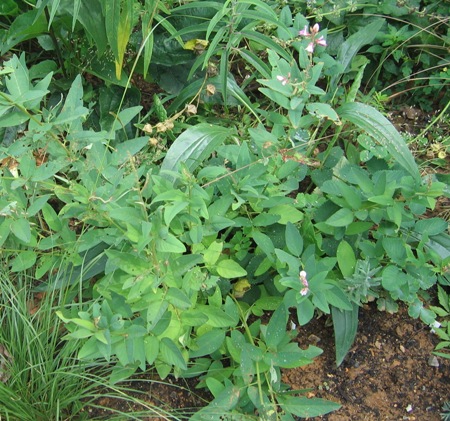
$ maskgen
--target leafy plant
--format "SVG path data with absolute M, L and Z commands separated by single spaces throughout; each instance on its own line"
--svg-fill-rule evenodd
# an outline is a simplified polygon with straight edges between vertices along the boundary
M 25 272 L 13 277 L 2 269 L 0 279 L 2 293 L 0 297 L 0 322 L 1 326 L 0 339 L 0 398 L 1 402 L 0 415 L 10 420 L 36 420 L 87 419 L 90 408 L 103 408 L 98 399 L 107 396 L 110 400 L 119 399 L 135 403 L 143 403 L 146 410 L 142 411 L 141 415 L 165 414 L 164 410 L 150 405 L 138 398 L 126 397 L 126 388 L 109 385 L 107 379 L 112 369 L 101 363 L 92 362 L 87 364 L 77 359 L 79 345 L 76 341 L 65 342 L 60 339 L 65 328 L 55 314 L 56 309 L 66 307 L 73 294 L 73 289 L 67 288 L 48 290 L 44 293 L 35 292 L 33 284 L 36 280 Z M 55 278 L 51 283 L 56 286 L 63 271 L 61 267 Z M 112 418 L 121 412 L 108 407 Z
M 441 419 L 445 421 L 448 421 L 450 418 L 450 403 L 447 401 L 443 406 L 442 408 Z
M 436 313 L 440 317 L 441 322 L 436 322 L 433 326 L 433 331 L 437 334 L 441 341 L 435 348 L 434 354 L 445 358 L 450 358 L 450 353 L 440 351 L 450 348 L 450 325 L 449 321 L 450 311 L 450 295 L 446 292 L 444 288 L 438 285 L 438 296 L 439 306 L 431 306 L 430 309 Z
M 78 295 L 78 303 L 57 309 L 65 330 L 63 343 L 57 338 L 58 346 L 76 352 L 81 368 L 102 360 L 115 368 L 108 372 L 110 384 L 116 384 L 139 370 L 154 366 L 160 377 L 198 377 L 215 399 L 193 419 L 227 413 L 275 419 L 317 416 L 338 408 L 338 404 L 304 397 L 281 382 L 281 370 L 307 365 L 322 351 L 317 348 L 299 349 L 289 322 L 305 325 L 317 314 L 330 314 L 334 323 L 337 364 L 341 364 L 356 335 L 359 305 L 373 299 L 381 310 L 396 311 L 399 300 L 407 303 L 409 314 L 432 326 L 439 311 L 427 305 L 427 289 L 448 282 L 448 224 L 443 218 L 424 218 L 448 190 L 443 176 L 422 176 L 402 136 L 380 112 L 357 100 L 369 63 L 359 54 L 374 42 L 385 24 L 384 19 L 363 20 L 345 40 L 330 14 L 328 26 L 310 25 L 304 15 L 285 5 L 281 10 L 259 1 L 186 3 L 169 10 L 159 2 L 116 1 L 91 3 L 99 24 L 95 27 L 86 2 L 39 2 L 29 11 L 57 36 L 78 33 L 82 46 L 98 46 L 100 66 L 90 65 L 88 71 L 109 83 L 95 93 L 85 89 L 80 75 L 71 80 L 62 99 L 52 94 L 56 81 L 38 64 L 28 69 L 24 56 L 12 56 L 1 69 L 0 124 L 5 139 L 1 146 L 0 249 L 11 274 L 32 273 L 37 290 L 63 294 L 66 287 Z M 128 62 L 132 72 L 158 73 L 177 98 L 154 96 L 154 104 L 145 118 L 140 118 L 139 93 L 129 88 Z M 10 0 L 5 35 L 14 48 L 15 17 L 19 12 L 18 3 Z M 246 109 L 245 122 L 234 124 L 231 105 Z M 248 79 L 236 77 L 235 66 L 252 73 Z M 342 2 L 330 2 L 347 12 Z M 55 279 L 54 268 L 64 268 Z M 30 32 L 23 40 L 38 36 Z M 137 138 L 137 128 L 146 134 Z

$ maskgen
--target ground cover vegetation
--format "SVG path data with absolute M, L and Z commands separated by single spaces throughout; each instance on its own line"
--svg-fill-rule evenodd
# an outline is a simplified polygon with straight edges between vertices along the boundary
M 383 1 L 376 5 L 349 1 L 284 2 L 259 0 L 171 2 L 127 0 L 28 1 L 6 0 L 0 4 L 0 138 L 0 243 L 3 267 L 9 269 L 2 274 L 0 399 L 23 403 L 23 407 L 3 406 L 0 415 L 19 420 L 44 392 L 49 406 L 28 419 L 58 419 L 78 414 L 98 396 L 100 384 L 120 395 L 120 381 L 153 367 L 160 377 L 196 378 L 214 399 L 191 419 L 211 419 L 225 413 L 270 420 L 317 416 L 337 409 L 340 405 L 290 390 L 281 382 L 281 370 L 307 365 L 323 351 L 316 346 L 301 349 L 295 341 L 296 325 L 305 325 L 319 314 L 331 315 L 335 333 L 336 363 L 341 365 L 356 336 L 359 306 L 375 300 L 380 311 L 393 312 L 404 302 L 410 316 L 433 328 L 442 340 L 435 354 L 449 357 L 449 262 L 448 211 L 436 212 L 436 203 L 448 195 L 448 147 L 449 3 L 437 1 Z M 387 109 L 406 109 L 429 114 L 426 124 L 403 136 L 388 119 Z M 29 304 L 32 297 L 44 297 L 35 308 Z M 47 381 L 36 383 L 34 367 Z M 64 377 L 68 387 L 58 387 Z M 161 414 L 148 407 L 148 414 Z

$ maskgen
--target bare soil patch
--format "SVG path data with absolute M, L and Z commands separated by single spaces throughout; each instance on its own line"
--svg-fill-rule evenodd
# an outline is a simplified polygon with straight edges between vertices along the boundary
M 360 323 L 355 343 L 342 365 L 337 369 L 335 365 L 333 329 L 320 319 L 312 322 L 299 334 L 299 341 L 303 346 L 316 340 L 318 345 L 325 352 L 315 360 L 312 365 L 284 372 L 284 380 L 294 388 L 312 388 L 310 396 L 325 398 L 341 403 L 342 409 L 317 419 L 332 421 L 356 420 L 373 421 L 387 420 L 391 421 L 404 420 L 440 420 L 440 413 L 443 403 L 450 398 L 450 361 L 443 358 L 432 358 L 432 352 L 438 341 L 435 335 L 419 321 L 410 319 L 405 308 L 393 315 L 380 312 L 373 306 L 368 306 L 360 311 Z M 439 363 L 438 367 L 430 366 Z

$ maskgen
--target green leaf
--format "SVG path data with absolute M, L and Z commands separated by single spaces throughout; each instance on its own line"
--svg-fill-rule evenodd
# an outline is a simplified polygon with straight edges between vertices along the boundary
M 266 344 L 269 349 L 276 350 L 277 347 L 286 336 L 286 325 L 288 317 L 287 311 L 285 305 L 281 304 L 278 308 L 273 314 L 267 326 L 266 333 L 265 331 Z
M 218 241 L 213 241 L 205 251 L 204 254 L 204 261 L 206 265 L 211 267 L 216 264 L 216 263 L 220 256 L 222 252 L 223 247 L 223 243 Z
M 58 232 L 60 231 L 62 227 L 62 223 L 58 216 L 50 204 L 46 203 L 45 204 L 42 209 L 42 213 L 45 221 L 50 229 L 54 231 L 54 232 Z
M 18 6 L 15 0 L 3 0 L 0 4 L 0 15 L 7 16 L 12 16 L 18 14 L 19 10 Z
M 11 230 L 10 227 L 10 221 L 7 219 L 5 219 L 0 225 L 0 247 L 2 246 L 7 239 L 9 235 Z
M 288 204 L 283 205 L 277 205 L 269 209 L 268 213 L 272 215 L 279 215 L 280 217 L 278 223 L 285 225 L 289 222 L 294 223 L 298 222 L 302 220 L 304 216 L 302 212 L 297 209 L 292 205 Z
M 289 267 L 289 271 L 298 275 L 300 264 L 300 262 L 298 258 L 288 253 L 283 250 L 277 249 L 275 249 L 275 253 L 280 262 L 285 263 L 287 263 Z
M 257 227 L 264 227 L 272 225 L 280 220 L 280 216 L 278 215 L 272 215 L 265 213 L 259 213 L 252 221 L 253 225 Z
M 17 238 L 25 243 L 29 243 L 31 239 L 31 228 L 30 224 L 27 219 L 23 218 L 22 218 L 15 220 L 11 223 L 10 227 L 11 231 Z
M 168 232 L 164 239 L 160 238 L 156 241 L 156 247 L 157 251 L 161 252 L 174 253 L 182 253 L 186 252 L 186 248 L 184 244 L 173 235 Z
M 107 255 L 111 262 L 111 263 L 130 275 L 137 276 L 150 271 L 150 263 L 147 261 L 140 258 L 133 254 L 129 253 L 121 252 L 114 250 L 105 250 L 105 254 Z
M 165 157 L 161 166 L 161 171 L 178 171 L 180 163 L 183 162 L 190 171 L 194 171 L 200 164 L 230 136 L 232 132 L 230 129 L 215 125 L 206 124 L 201 124 L 190 127 L 175 140 L 169 149 Z
M 121 0 L 109 0 L 101 2 L 104 7 L 104 11 L 105 19 L 104 19 L 107 38 L 110 46 L 115 58 L 118 59 L 119 55 L 118 44 L 118 31 L 120 19 L 120 8 Z
M 249 353 L 246 348 L 247 348 L 247 344 L 245 344 L 241 354 L 241 360 L 239 365 L 239 369 L 241 374 L 242 379 L 245 385 L 250 385 L 253 380 L 255 372 L 255 366 L 254 362 L 250 357 Z
M 236 278 L 242 277 L 247 275 L 247 271 L 243 268 L 236 262 L 230 259 L 225 260 L 221 260 L 217 265 L 216 269 L 218 274 L 222 277 L 227 279 Z
M 344 227 L 349 225 L 353 222 L 354 216 L 353 212 L 349 209 L 347 208 L 343 208 L 341 209 L 340 209 L 328 218 L 325 222 L 329 225 L 335 227 Z
M 184 292 L 177 288 L 171 287 L 168 291 L 165 298 L 167 299 L 167 301 L 175 307 L 181 309 L 186 309 L 191 308 L 192 304 L 189 298 Z
M 59 161 L 51 161 L 38 166 L 32 175 L 31 180 L 37 182 L 44 181 L 52 177 L 57 173 L 61 171 L 63 168 L 67 166 L 67 162 Z
M 369 24 L 361 27 L 361 29 L 347 38 L 345 42 L 340 46 L 337 57 L 337 61 L 342 65 L 342 71 L 333 75 L 330 82 L 330 91 L 333 95 L 338 83 L 343 74 L 348 71 L 354 57 L 363 46 L 371 43 L 378 33 L 385 21 L 384 19 L 375 19 Z
M 145 337 L 144 338 L 144 345 L 146 360 L 149 365 L 152 365 L 158 355 L 159 351 L 159 341 L 157 337 L 153 336 L 147 336 Z
M 407 283 L 407 278 L 403 272 L 400 269 L 393 265 L 391 265 L 386 267 L 383 271 L 382 276 L 382 285 L 386 290 L 391 291 L 396 291 L 402 286 Z
M 221 309 L 209 306 L 198 306 L 199 310 L 209 318 L 207 324 L 213 327 L 222 328 L 231 327 L 236 325 L 236 320 Z
M 183 325 L 190 326 L 200 326 L 208 322 L 208 317 L 203 313 L 196 309 L 195 310 L 191 310 L 183 311 L 180 316 L 181 321 Z
M 402 137 L 390 121 L 374 108 L 365 104 L 353 102 L 347 103 L 340 107 L 337 111 L 341 119 L 349 121 L 363 130 L 388 151 L 393 159 L 396 161 L 418 181 L 421 179 L 418 167 L 413 156 L 406 143 Z
M 305 108 L 311 113 L 316 116 L 320 119 L 324 118 L 332 121 L 339 125 L 341 124 L 338 115 L 330 105 L 325 103 L 308 103 Z
M 401 238 L 395 237 L 394 238 L 390 237 L 383 237 L 382 242 L 383 248 L 385 249 L 386 253 L 392 261 L 396 263 L 400 266 L 402 266 L 405 264 L 405 260 L 407 256 L 406 249 L 407 245 L 405 243 Z
M 21 272 L 31 267 L 35 264 L 37 257 L 36 253 L 33 251 L 22 251 L 13 259 L 12 264 L 11 271 L 14 272 Z
M 272 241 L 269 236 L 260 232 L 256 230 L 252 230 L 251 236 L 254 240 L 256 243 L 266 255 L 266 256 L 270 258 L 274 255 L 275 249 Z
M 357 304 L 353 303 L 353 310 L 341 310 L 335 307 L 332 307 L 332 315 L 335 337 L 336 359 L 336 364 L 338 368 L 341 365 L 345 357 L 353 344 L 357 332 L 359 308 Z
M 111 131 L 115 131 L 122 130 L 132 121 L 132 119 L 138 115 L 142 109 L 142 106 L 133 106 L 135 107 L 130 107 L 120 111 L 118 115 L 114 117 L 113 123 L 110 129 Z M 142 145 L 141 147 L 145 145 L 144 139 L 147 140 L 147 137 L 140 137 L 139 140 Z M 130 155 L 126 154 L 122 154 L 128 159 Z M 134 142 L 138 139 L 133 139 L 128 142 Z M 119 151 L 121 148 L 119 145 L 118 147 Z M 122 145 L 126 147 L 128 145 Z M 120 78 L 117 79 L 120 80 Z
M 222 390 L 217 397 L 204 408 L 197 412 L 192 416 L 190 417 L 191 421 L 202 421 L 210 419 L 217 419 L 218 414 L 226 414 L 238 405 L 241 392 L 239 387 L 231 385 Z
M 444 289 L 439 284 L 438 287 L 438 299 L 439 303 L 446 311 L 450 313 L 450 295 L 448 295 Z
M 286 226 L 285 237 L 286 241 L 286 245 L 290 253 L 298 258 L 300 256 L 303 250 L 303 238 L 300 233 L 296 226 L 290 222 L 287 222 Z
M 415 231 L 422 234 L 426 234 L 430 236 L 438 235 L 447 231 L 448 227 L 448 222 L 441 218 L 426 218 L 428 219 L 423 219 L 416 222 L 415 227 Z
M 185 370 L 188 368 L 181 352 L 176 345 L 171 339 L 165 337 L 160 340 L 160 355 L 163 361 L 180 369 Z
M 137 364 L 133 364 L 135 365 L 128 365 L 124 367 L 125 366 L 116 365 L 113 369 L 109 378 L 109 384 L 114 385 L 125 380 L 129 378 L 135 373 L 137 368 L 138 368 Z
M 336 255 L 339 267 L 343 276 L 346 277 L 350 277 L 354 272 L 356 264 L 356 258 L 353 249 L 349 243 L 343 240 L 339 244 L 337 250 L 337 255 Z
M 47 30 L 47 25 L 45 17 L 42 15 L 38 17 L 39 10 L 36 7 L 35 9 L 21 14 L 13 19 L 12 23 L 9 27 L 9 29 L 3 37 L 1 45 L 1 50 L 0 55 L 3 55 L 16 45 L 26 40 L 45 34 Z
M 317 417 L 339 409 L 341 405 L 324 399 L 316 398 L 312 398 L 289 396 L 283 396 L 282 400 L 280 400 L 280 406 L 285 412 L 304 418 Z
M 206 355 L 210 355 L 217 350 L 222 346 L 225 340 L 225 331 L 221 329 L 214 329 L 207 332 L 196 339 L 195 343 L 196 349 L 190 351 L 190 358 L 197 358 Z
M 97 56 L 99 57 L 104 54 L 108 46 L 108 41 L 106 33 L 105 20 L 102 9 L 101 2 L 99 1 L 85 0 L 81 0 L 81 7 L 74 8 L 74 2 L 64 2 L 67 6 L 67 12 L 73 15 L 75 21 L 75 16 L 89 35 L 90 39 L 94 41 L 97 48 Z
M 70 130 L 82 130 L 82 117 L 88 116 L 89 110 L 83 106 L 83 89 L 81 77 L 82 76 L 78 75 L 73 82 L 70 89 L 63 107 L 59 115 L 55 120 L 55 124 L 65 124 L 72 122 Z
M 304 300 L 300 302 L 297 306 L 297 318 L 301 326 L 305 325 L 313 318 L 315 309 L 314 305 L 313 305 L 309 299 L 304 299 Z
M 111 158 L 111 164 L 119 166 L 129 160 L 148 144 L 148 136 L 143 136 L 129 140 L 120 143 L 116 146 Z M 125 125 L 129 123 L 129 122 L 135 115 L 139 113 L 141 107 L 132 107 L 133 111 L 131 115 L 125 116 L 128 118 L 124 121 L 122 118 L 122 113 L 119 114 L 120 122 Z
M 345 233 L 350 236 L 350 235 L 354 235 L 362 233 L 368 231 L 373 226 L 373 222 L 352 222 L 351 224 L 347 226 Z

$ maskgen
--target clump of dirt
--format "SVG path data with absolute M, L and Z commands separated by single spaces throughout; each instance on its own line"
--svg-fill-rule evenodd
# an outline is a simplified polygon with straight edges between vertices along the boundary
M 297 369 L 285 371 L 283 380 L 295 389 L 312 388 L 309 396 L 320 397 L 338 402 L 343 406 L 340 410 L 317 419 L 336 421 L 425 420 L 429 421 L 440 420 L 440 411 L 445 401 L 450 400 L 450 360 L 431 356 L 432 352 L 439 339 L 419 321 L 410 318 L 405 309 L 401 309 L 398 314 L 391 315 L 377 311 L 375 307 L 369 306 L 360 311 L 360 323 L 355 343 L 341 366 L 337 369 L 335 363 L 333 329 L 321 320 L 316 320 L 301 330 L 298 338 L 300 345 L 316 344 L 325 351 L 310 365 Z

